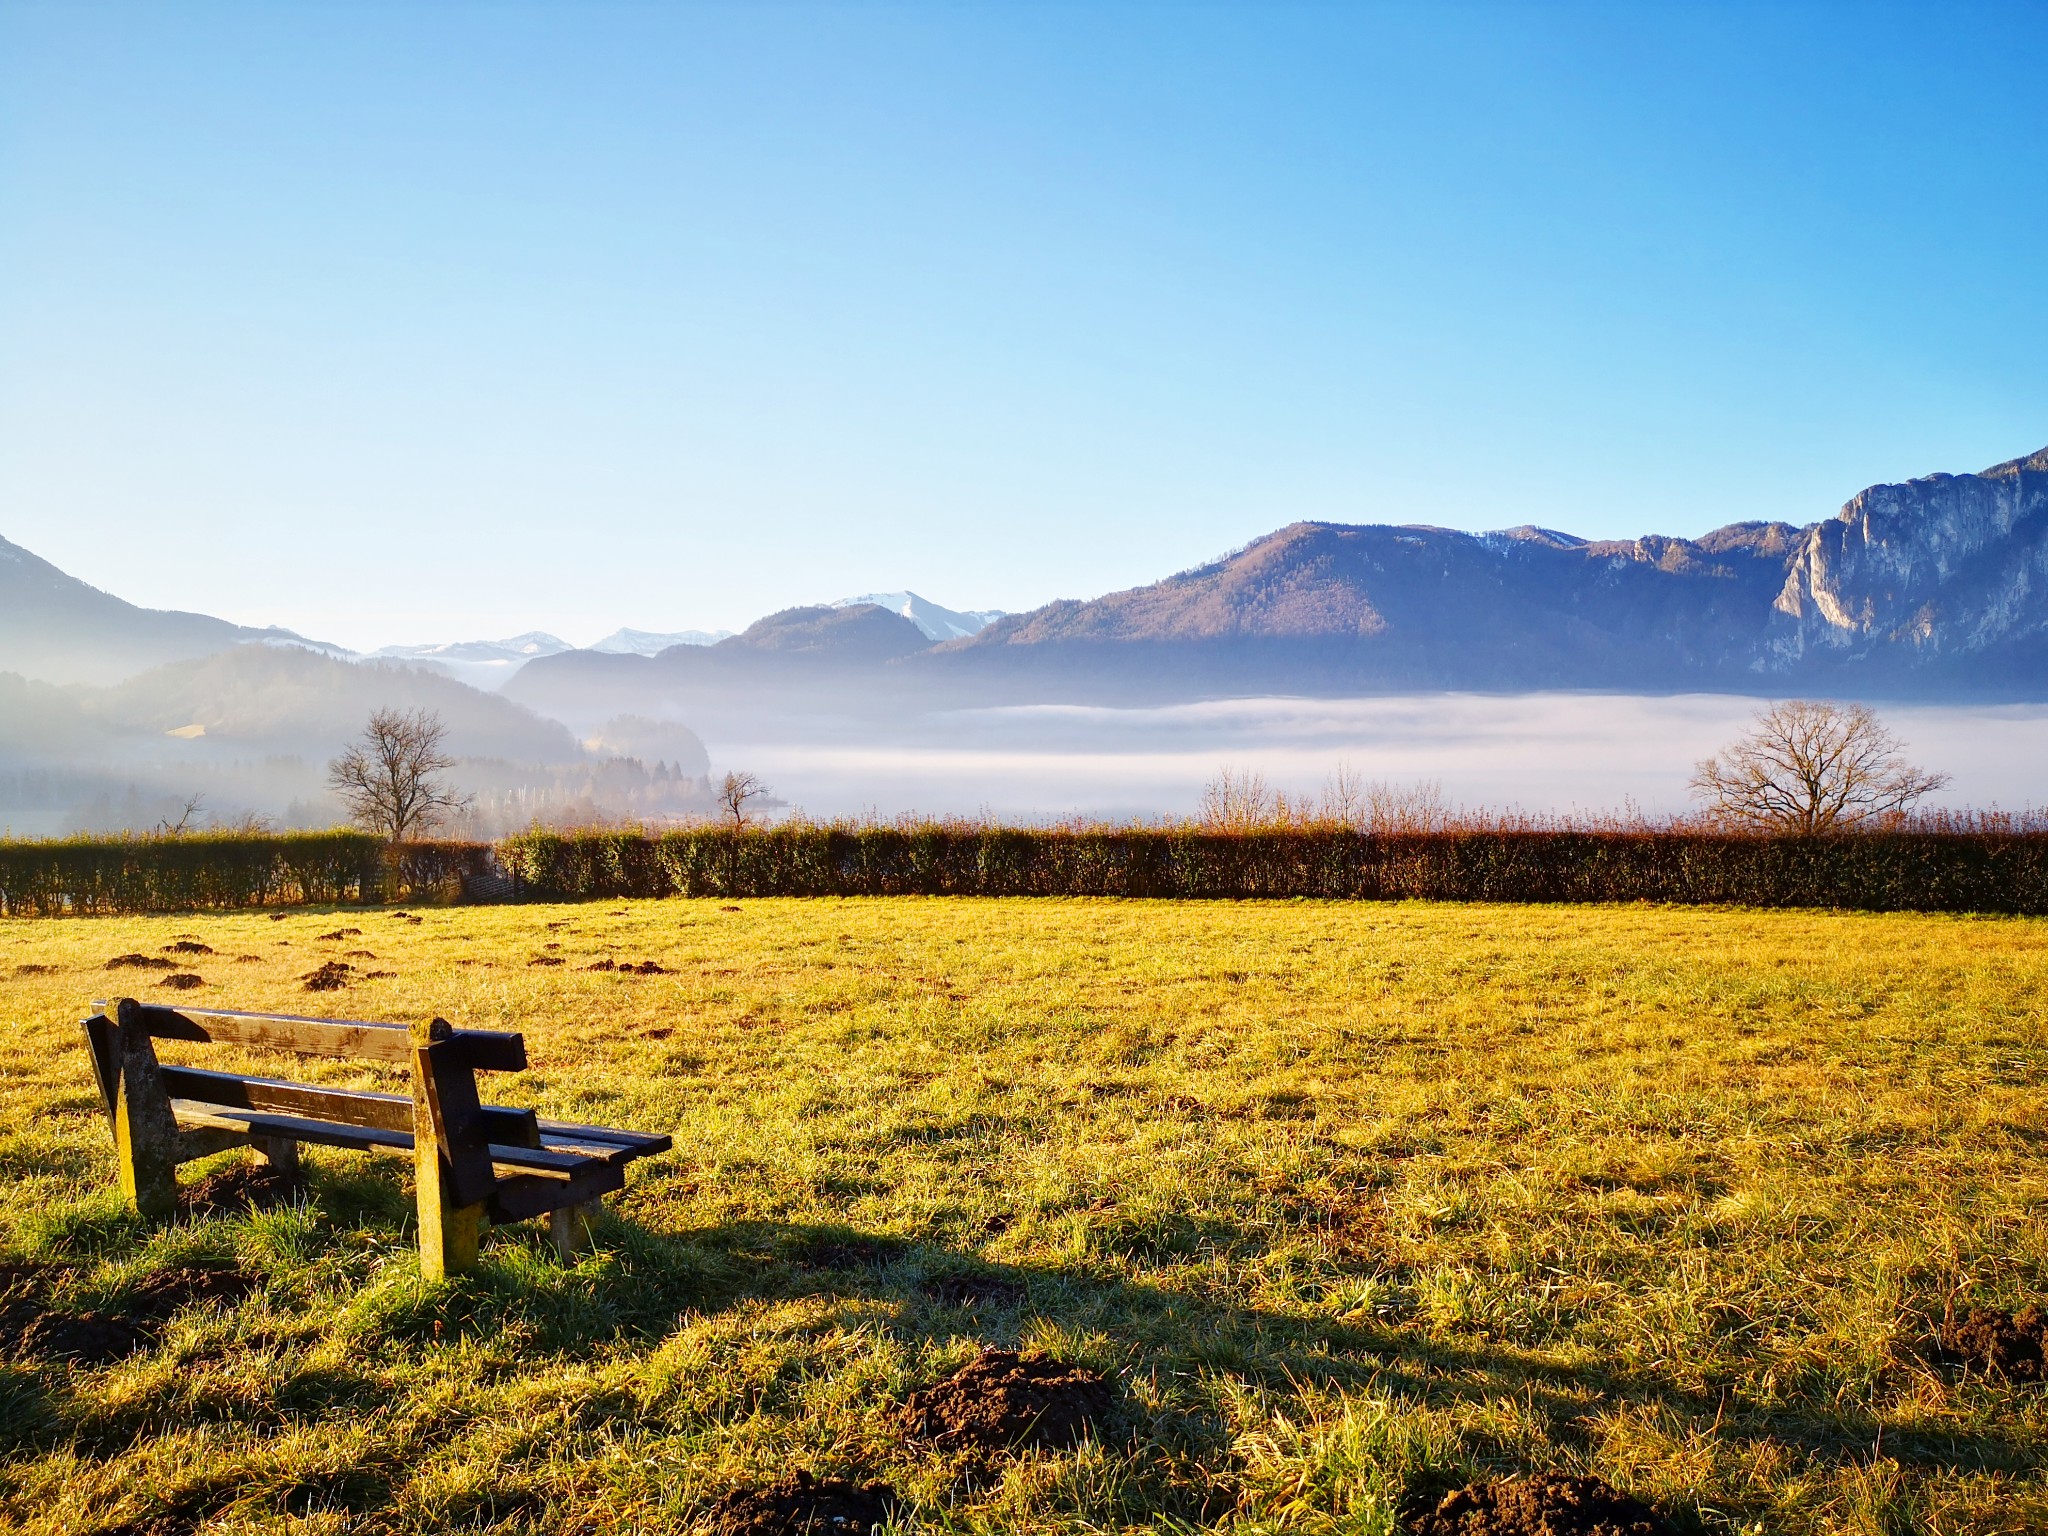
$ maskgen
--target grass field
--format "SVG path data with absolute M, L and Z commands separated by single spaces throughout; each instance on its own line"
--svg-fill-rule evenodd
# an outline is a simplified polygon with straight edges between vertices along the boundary
M 424 910 L 417 926 L 375 911 L 29 922 L 0 925 L 0 1258 L 61 1264 L 54 1304 L 112 1306 L 167 1266 L 230 1258 L 263 1283 L 246 1299 L 180 1310 L 149 1349 L 109 1366 L 0 1365 L 0 1526 L 27 1531 L 622 1532 L 686 1530 L 723 1491 L 798 1467 L 891 1483 L 911 1528 L 1004 1533 L 1164 1528 L 1381 1533 L 1407 1487 L 1507 1468 L 1589 1469 L 1705 1531 L 2014 1532 L 2048 1528 L 2048 1393 L 1929 1363 L 1925 1344 L 1950 1294 L 2011 1307 L 2048 1291 L 2048 921 L 1676 909 L 887 899 Z M 91 998 L 124 991 L 148 1000 L 523 1029 L 534 1070 L 488 1085 L 499 1101 L 675 1135 L 675 1152 L 639 1166 L 591 1258 L 565 1268 L 532 1226 L 492 1232 L 480 1273 L 433 1289 L 418 1280 L 401 1164 L 314 1150 L 306 1202 L 143 1229 L 110 1197 L 111 1151 L 76 1024 Z M 1045 1347 L 1114 1376 L 1120 1401 L 1101 1439 L 977 1468 L 905 1441 L 896 1405 L 985 1342 Z M 102 963 L 184 935 L 213 946 L 190 993 Z M 295 978 L 348 951 L 389 977 L 310 997 Z M 581 971 L 600 957 L 659 960 L 667 976 Z M 377 1087 L 376 1073 L 323 1063 L 310 1076 Z M 168 1047 L 166 1057 L 228 1065 L 228 1052 Z

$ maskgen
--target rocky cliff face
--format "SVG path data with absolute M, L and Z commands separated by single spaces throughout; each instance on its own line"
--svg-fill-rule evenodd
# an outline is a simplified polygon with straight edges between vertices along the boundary
M 1857 495 L 1834 519 L 1807 530 L 1774 603 L 1768 639 L 1754 665 L 1762 673 L 1797 672 L 1805 661 L 1877 660 L 1891 670 L 1944 660 L 1957 663 L 2011 649 L 2030 649 L 2048 637 L 2048 449 L 1971 475 L 1939 474 L 1897 485 L 1874 486 Z

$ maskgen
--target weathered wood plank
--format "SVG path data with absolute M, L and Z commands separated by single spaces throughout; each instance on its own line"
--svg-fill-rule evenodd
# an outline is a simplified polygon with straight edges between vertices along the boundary
M 413 1045 L 415 1126 L 414 1131 L 415 1180 L 422 1273 L 431 1282 L 475 1268 L 485 1212 L 482 1201 L 495 1181 L 486 1153 L 481 1171 L 486 1187 L 482 1196 L 465 1197 L 458 1191 L 458 1173 L 449 1155 L 448 1123 L 453 1117 L 465 1153 L 475 1146 L 473 1124 L 463 1124 L 464 1105 L 460 1097 L 445 1107 L 433 1052 L 447 1041 Z M 473 1076 L 462 1073 L 471 1086 L 467 1104 L 475 1107 Z M 475 1183 L 477 1171 L 473 1165 L 467 1171 L 469 1182 Z
M 577 1178 L 564 1181 L 529 1175 L 500 1181 L 488 1204 L 492 1221 L 504 1223 L 540 1215 L 567 1205 L 582 1204 L 623 1188 L 625 1179 L 624 1167 L 613 1165 L 596 1165 Z
M 558 1121 L 544 1120 L 537 1124 L 543 1139 L 561 1138 L 575 1141 L 603 1144 L 615 1144 L 629 1149 L 629 1155 L 635 1157 L 652 1155 L 672 1150 L 672 1138 L 665 1134 L 641 1132 Z
M 252 1139 L 247 1133 L 240 1130 L 221 1126 L 189 1126 L 181 1117 L 177 1142 L 177 1160 L 181 1165 L 236 1147 L 250 1144 Z M 177 1107 L 174 1100 L 173 1109 L 175 1115 Z
M 144 1007 L 142 1015 L 150 1033 L 158 1038 L 241 1045 L 251 1048 L 411 1064 L 413 1044 L 410 1026 L 392 1023 L 322 1019 L 288 1015 L 159 1006 Z M 444 1026 L 451 1053 L 475 1070 L 522 1071 L 527 1063 L 523 1037 L 511 1032 L 455 1029 Z
M 164 1066 L 160 1071 L 167 1091 L 173 1098 L 222 1106 L 274 1112 L 338 1124 L 411 1132 L 412 1106 L 409 1096 L 328 1087 L 178 1066 Z
M 188 1130 L 217 1129 L 232 1131 L 244 1137 L 266 1136 L 299 1142 L 357 1150 L 381 1151 L 410 1154 L 414 1145 L 413 1133 L 344 1125 L 293 1116 L 203 1104 L 181 1100 L 172 1104 L 179 1124 Z
M 177 1204 L 178 1127 L 163 1086 L 149 1033 L 141 1018 L 142 1008 L 134 999 L 116 999 L 111 1011 L 113 1055 L 116 1067 L 113 1125 L 117 1159 L 117 1176 L 121 1193 L 139 1214 L 160 1220 L 175 1215 Z

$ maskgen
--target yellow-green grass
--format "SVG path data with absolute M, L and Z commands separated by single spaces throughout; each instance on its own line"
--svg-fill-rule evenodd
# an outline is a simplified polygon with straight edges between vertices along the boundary
M 0 926 L 0 1257 L 64 1264 L 59 1305 L 110 1305 L 151 1270 L 230 1256 L 265 1284 L 245 1302 L 182 1311 L 150 1350 L 105 1368 L 27 1361 L 0 1367 L 0 1527 L 68 1533 L 180 1513 L 209 1530 L 647 1532 L 688 1529 L 724 1489 L 798 1469 L 882 1479 L 901 1491 L 906 1528 L 998 1532 L 1156 1528 L 1386 1532 L 1405 1489 L 1506 1469 L 1588 1469 L 1675 1512 L 1683 1529 L 1836 1532 L 2048 1529 L 2048 1393 L 1931 1364 L 1924 1344 L 1949 1294 L 2011 1306 L 2048 1290 L 2043 1034 L 2048 922 L 1650 908 L 880 899 L 426 909 L 418 926 L 377 911 L 28 922 Z M 487 1083 L 497 1101 L 675 1135 L 674 1153 L 639 1165 L 590 1258 L 564 1267 L 533 1224 L 492 1232 L 478 1274 L 431 1289 L 417 1277 L 402 1163 L 313 1151 L 307 1204 L 147 1228 L 124 1216 L 76 1019 L 111 991 L 161 1001 L 521 1029 L 533 1070 Z M 1116 1377 L 1118 1416 L 1079 1450 L 1020 1454 L 979 1469 L 907 1442 L 893 1415 L 905 1396 L 986 1344 L 1053 1349 Z M 102 962 L 186 935 L 214 946 L 189 994 Z M 309 996 L 295 978 L 356 948 L 394 976 Z M 632 978 L 579 969 L 600 957 L 659 960 L 673 974 Z M 290 1064 L 325 1082 L 398 1085 L 356 1065 Z M 949 1306 L 956 1276 L 980 1276 L 986 1300 Z M 186 1045 L 175 1059 L 280 1066 Z

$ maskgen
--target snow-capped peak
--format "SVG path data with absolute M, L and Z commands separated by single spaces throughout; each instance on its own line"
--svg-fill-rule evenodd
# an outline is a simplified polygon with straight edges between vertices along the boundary
M 847 607 L 865 604 L 877 605 L 910 620 L 931 640 L 939 642 L 971 636 L 1005 614 L 1000 610 L 966 611 L 951 610 L 909 591 L 874 593 L 841 599 L 828 606 Z

